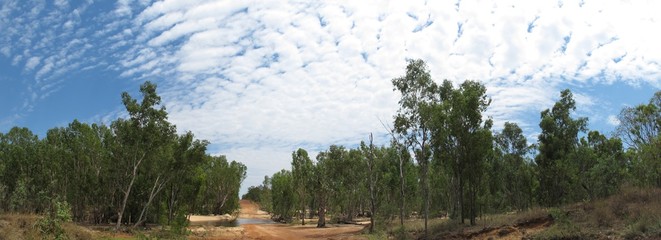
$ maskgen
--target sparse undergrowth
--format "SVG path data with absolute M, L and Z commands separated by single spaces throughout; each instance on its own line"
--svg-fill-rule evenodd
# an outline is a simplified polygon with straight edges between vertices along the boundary
M 437 219 L 430 221 L 430 239 L 499 239 L 503 238 L 512 239 L 661 239 L 661 188 L 647 188 L 623 187 L 619 193 L 604 199 L 573 204 L 558 208 L 543 209 L 537 208 L 522 212 L 493 215 L 487 215 L 480 218 L 475 226 L 463 224 L 458 221 Z M 423 238 L 422 220 L 413 220 L 406 223 L 407 234 L 402 234 L 394 230 L 389 232 L 390 236 L 396 239 L 404 238 L 409 239 Z M 397 229 L 393 225 L 391 229 Z
M 548 229 L 533 236 L 533 239 L 653 239 L 661 238 L 661 189 L 657 188 L 642 189 L 638 188 L 624 187 L 621 192 L 608 198 L 591 202 L 581 203 L 568 206 L 561 210 L 556 209 L 551 211 L 556 223 Z
M 64 239 L 79 240 L 95 239 L 93 232 L 86 228 L 70 222 L 64 222 L 59 226 L 62 231 L 60 235 L 56 235 L 51 232 L 45 231 L 44 225 L 47 221 L 45 217 L 36 215 L 20 214 L 5 214 L 0 216 L 0 240 L 42 239 Z
M 170 228 L 160 228 L 160 227 L 145 231 L 133 230 L 126 230 L 129 232 L 114 232 L 110 226 L 106 227 L 102 226 L 82 226 L 72 222 L 62 221 L 59 222 L 51 217 L 43 216 L 32 214 L 0 214 L 0 240 L 47 239 L 87 240 L 94 239 L 186 239 L 186 232 L 180 232 Z
M 522 238 L 540 230 L 552 224 L 553 220 L 546 209 L 534 208 L 523 212 L 492 215 L 487 215 L 479 218 L 476 225 L 474 226 L 454 220 L 447 220 L 436 224 L 432 224 L 430 228 L 430 239 L 496 239 L 504 237 L 517 237 Z M 418 231 L 415 236 L 422 238 L 424 233 Z

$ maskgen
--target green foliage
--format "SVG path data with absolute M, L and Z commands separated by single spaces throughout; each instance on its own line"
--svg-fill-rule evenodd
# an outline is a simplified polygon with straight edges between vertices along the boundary
M 282 170 L 279 172 L 275 173 L 271 179 L 272 193 L 272 199 L 273 213 L 278 220 L 290 223 L 295 213 L 296 203 L 296 196 L 294 188 L 292 173 L 286 170 Z
M 238 193 L 241 182 L 245 179 L 247 168 L 241 163 L 234 161 L 228 162 L 225 156 L 208 156 L 203 169 L 203 176 L 204 180 L 201 186 L 198 199 L 200 207 L 198 211 L 205 214 L 211 213 L 216 214 L 231 214 L 239 208 Z
M 406 146 L 412 151 L 420 170 L 420 182 L 424 209 L 423 210 L 425 221 L 425 234 L 427 234 L 427 223 L 429 215 L 430 192 L 429 177 L 429 163 L 432 156 L 431 146 L 432 134 L 432 106 L 438 102 L 440 96 L 438 92 L 439 88 L 432 79 L 426 63 L 423 60 L 417 59 L 408 61 L 405 75 L 392 80 L 394 90 L 400 93 L 399 108 L 394 120 L 394 132 L 400 136 Z
M 391 234 L 392 235 L 393 235 L 395 239 L 400 240 L 413 239 L 403 226 L 401 226 L 396 228 L 395 228 Z M 380 239 L 385 239 L 383 238 L 377 238 Z
M 315 163 L 304 149 L 292 153 L 292 171 L 281 171 L 265 178 L 262 185 L 253 187 L 242 197 L 259 203 L 266 210 L 285 221 L 310 213 L 319 217 L 318 226 L 324 226 L 327 211 L 336 222 L 351 222 L 357 217 L 373 217 L 377 230 L 397 220 L 416 217 L 422 211 L 427 229 L 427 218 L 448 215 L 462 224 L 467 217 L 474 225 L 478 215 L 531 208 L 536 205 L 553 206 L 569 203 L 595 201 L 610 196 L 626 183 L 649 187 L 661 187 L 661 92 L 657 92 L 647 104 L 623 108 L 617 138 L 587 129 L 587 118 L 573 117 L 576 105 L 570 90 L 561 91 L 559 99 L 552 107 L 541 112 L 539 125 L 541 129 L 536 145 L 529 146 L 522 129 L 514 123 L 505 123 L 501 132 L 491 133 L 492 121 L 484 114 L 491 103 L 484 85 L 476 81 L 466 81 L 456 87 L 447 79 L 439 85 L 433 79 L 423 60 L 409 60 L 403 76 L 392 80 L 393 89 L 401 94 L 393 124 L 391 146 L 384 147 L 362 144 L 354 149 L 333 145 L 318 154 Z M 82 123 L 76 120 L 64 127 L 50 129 L 43 140 L 26 128 L 14 127 L 6 133 L 0 133 L 0 209 L 6 211 L 48 215 L 37 224 L 43 233 L 62 237 L 62 224 L 70 220 L 91 223 L 139 224 L 149 222 L 162 222 L 169 237 L 185 235 L 186 213 L 234 213 L 238 208 L 238 191 L 247 174 L 245 164 L 206 154 L 208 142 L 195 139 L 192 133 L 177 134 L 176 127 L 168 121 L 168 115 L 154 84 L 147 82 L 140 87 L 141 99 L 135 99 L 126 92 L 121 95 L 129 118 L 114 120 L 110 125 Z M 653 237 L 660 232 L 659 219 L 638 211 L 624 201 L 613 200 L 604 207 L 593 205 L 592 220 L 576 218 L 557 208 L 551 211 L 556 223 L 546 236 L 577 237 L 593 236 L 575 226 L 587 222 L 602 227 L 617 227 L 616 222 L 626 219 L 626 238 Z M 408 236 L 402 227 L 402 236 Z
M 298 204 L 300 212 L 301 225 L 304 225 L 305 223 L 306 208 L 311 200 L 311 196 L 312 188 L 311 184 L 312 170 L 313 164 L 311 160 L 308 155 L 307 151 L 299 148 L 298 150 L 292 153 L 292 160 L 291 164 L 292 168 L 292 174 L 294 189 L 297 195 Z
M 515 123 L 506 122 L 502 131 L 494 135 L 494 153 L 493 157 L 488 159 L 487 164 L 486 176 L 488 184 L 488 195 L 485 201 L 489 210 L 493 212 L 515 210 L 513 209 L 524 210 L 532 207 L 534 198 L 534 187 L 537 179 L 535 175 L 534 164 L 526 157 L 531 148 L 528 144 L 521 128 Z
M 6 211 L 49 215 L 40 224 L 45 232 L 60 232 L 57 222 L 63 222 L 62 214 L 51 215 L 52 209 L 67 209 L 70 215 L 66 220 L 96 224 L 103 223 L 130 224 L 155 223 L 162 219 L 164 224 L 172 225 L 172 229 L 181 229 L 186 214 L 197 212 L 232 212 L 238 208 L 238 191 L 246 173 L 245 165 L 235 162 L 229 162 L 223 157 L 211 157 L 205 153 L 208 142 L 196 139 L 192 133 L 176 134 L 176 127 L 168 122 L 166 109 L 160 104 L 160 98 L 156 93 L 156 85 L 146 81 L 140 88 L 141 99 L 135 99 L 127 93 L 122 93 L 122 100 L 128 113 L 128 118 L 114 120 L 110 125 L 81 123 L 76 119 L 66 126 L 48 130 L 45 137 L 40 139 L 28 129 L 15 127 L 6 133 L 0 133 L 0 209 Z M 51 203 L 51 198 L 67 203 Z
M 652 216 L 648 216 L 640 219 L 638 219 L 629 225 L 628 224 L 623 234 L 624 239 L 648 239 L 657 238 L 661 237 L 661 217 L 657 216 L 656 217 Z
M 262 184 L 258 186 L 250 186 L 247 193 L 242 196 L 241 199 L 247 199 L 259 204 L 261 210 L 268 212 L 273 212 L 271 188 L 271 179 L 269 176 L 265 176 Z
M 26 212 L 27 210 L 28 197 L 27 188 L 27 182 L 25 178 L 21 178 L 17 183 L 17 185 L 12 194 L 9 200 L 9 207 L 10 211 L 22 212 Z
M 242 195 L 241 199 L 250 200 L 257 203 L 261 202 L 262 194 L 262 188 L 258 186 L 250 186 L 246 194 Z
M 190 231 L 187 228 L 189 224 L 187 217 L 187 213 L 182 211 L 181 211 L 177 214 L 176 214 L 170 223 L 168 230 L 171 233 L 175 235 L 184 236 L 188 235 Z
M 52 207 L 44 218 L 40 219 L 36 224 L 40 232 L 44 236 L 53 236 L 55 240 L 65 239 L 69 239 L 63 227 L 63 224 L 72 220 L 71 211 L 71 206 L 65 201 L 54 201 Z
M 278 217 L 295 215 L 295 208 L 316 213 L 319 218 L 318 226 L 325 226 L 326 212 L 330 213 L 333 221 L 344 222 L 362 214 L 375 216 L 377 233 L 386 226 L 391 227 L 402 209 L 404 218 L 416 218 L 421 211 L 428 212 L 427 216 L 449 216 L 457 219 L 443 225 L 471 228 L 462 224 L 466 217 L 475 225 L 478 215 L 529 209 L 539 205 L 555 205 L 583 201 L 594 201 L 614 194 L 621 184 L 638 179 L 653 183 L 658 170 L 655 165 L 656 143 L 652 137 L 649 145 L 641 145 L 625 153 L 623 143 L 619 138 L 606 136 L 596 131 L 587 132 L 587 118 L 574 118 L 575 102 L 569 90 L 562 91 L 560 100 L 551 108 L 541 112 L 539 143 L 535 145 L 529 145 L 522 129 L 515 123 L 505 123 L 501 132 L 491 133 L 492 121 L 483 115 L 490 104 L 484 85 L 474 81 L 467 81 L 455 88 L 449 80 L 438 86 L 432 81 L 425 64 L 419 60 L 411 60 L 404 76 L 393 80 L 394 89 L 402 94 L 394 124 L 392 145 L 388 147 L 371 147 L 362 142 L 357 150 L 334 145 L 318 154 L 314 165 L 308 162 L 307 152 L 301 149 L 292 153 L 292 172 L 282 171 L 275 174 L 272 179 L 266 178 L 263 185 L 250 188 L 244 198 L 262 202 L 262 207 L 271 207 Z M 610 223 L 620 221 L 622 213 L 597 206 L 586 219 L 574 216 L 572 210 L 556 208 L 550 211 L 556 223 L 549 230 L 534 236 L 541 239 L 570 238 L 592 238 L 599 233 L 580 229 L 577 225 L 593 224 L 600 227 L 615 227 Z M 656 236 L 652 233 L 636 234 L 649 229 L 656 229 L 655 220 L 645 217 L 643 221 L 629 223 L 632 236 Z M 390 236 L 410 237 L 421 232 L 421 225 L 405 231 L 402 224 L 401 229 L 387 231 Z M 512 223 L 512 218 L 495 219 L 483 216 L 481 225 Z M 535 210 L 535 220 L 547 221 L 547 212 Z M 365 212 L 365 207 L 374 204 L 373 212 Z M 304 191 L 314 193 L 306 200 Z M 401 141 L 408 149 L 399 148 Z M 307 178 L 310 185 L 301 184 Z M 536 153 L 534 161 L 530 158 Z
M 539 144 L 539 154 L 535 159 L 538 167 L 540 188 L 538 193 L 540 204 L 547 206 L 556 206 L 562 203 L 571 202 L 573 199 L 567 193 L 566 189 L 574 189 L 573 185 L 576 175 L 571 173 L 576 169 L 571 167 L 572 163 L 571 154 L 576 148 L 578 144 L 578 133 L 586 131 L 587 118 L 581 118 L 575 119 L 571 117 L 571 112 L 576 109 L 572 93 L 568 89 L 561 92 L 561 99 L 556 102 L 552 109 L 547 109 L 541 112 L 541 121 L 539 125 L 543 132 L 538 136 Z
M 618 135 L 629 148 L 628 152 L 631 163 L 631 171 L 633 176 L 637 176 L 632 181 L 640 186 L 652 186 L 661 187 L 661 91 L 657 91 L 647 104 L 642 104 L 632 107 L 625 107 L 621 112 L 619 116 L 620 124 L 618 128 Z

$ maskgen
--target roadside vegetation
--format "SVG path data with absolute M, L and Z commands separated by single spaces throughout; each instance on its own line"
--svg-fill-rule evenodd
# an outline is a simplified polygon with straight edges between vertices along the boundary
M 127 117 L 113 120 L 109 125 L 83 123 L 75 120 L 66 126 L 50 129 L 42 139 L 26 128 L 14 127 L 6 133 L 0 133 L 0 210 L 10 226 L 0 228 L 7 236 L 11 236 L 10 232 L 24 232 L 30 240 L 33 232 L 61 239 L 64 230 L 75 230 L 71 222 L 86 225 L 104 226 L 115 232 L 132 232 L 160 225 L 163 231 L 178 234 L 186 234 L 187 214 L 219 214 L 232 213 L 238 209 L 238 191 L 246 173 L 246 167 L 241 163 L 227 160 L 224 156 L 212 156 L 206 153 L 207 141 L 197 139 L 189 132 L 178 134 L 175 126 L 168 121 L 166 109 L 162 106 L 154 84 L 147 82 L 140 87 L 142 100 L 134 98 L 127 93 L 122 93 L 122 101 L 126 107 Z
M 319 228 L 328 223 L 347 223 L 370 222 L 367 232 L 376 236 L 423 239 L 455 238 L 460 239 L 481 236 L 486 232 L 499 231 L 495 238 L 516 233 L 522 236 L 541 239 L 587 239 L 609 237 L 632 239 L 661 237 L 659 204 L 661 180 L 661 91 L 654 94 L 648 103 L 623 108 L 619 116 L 620 125 L 611 136 L 587 128 L 589 118 L 575 115 L 576 103 L 570 89 L 561 91 L 556 103 L 540 113 L 540 133 L 535 144 L 529 144 L 526 135 L 516 123 L 506 122 L 495 131 L 493 121 L 485 115 L 491 102 L 484 85 L 475 81 L 466 81 L 456 87 L 451 81 L 434 81 L 423 60 L 410 60 L 403 76 L 392 80 L 394 90 L 400 94 L 399 108 L 392 123 L 383 123 L 391 142 L 384 146 L 374 146 L 371 135 L 366 135 L 366 140 L 351 147 L 332 145 L 312 159 L 304 148 L 292 152 L 291 170 L 281 170 L 271 176 L 266 176 L 262 185 L 251 187 L 243 197 L 260 203 L 264 210 L 272 212 L 276 220 L 304 224 L 313 218 Z
M 251 186 L 242 198 L 256 202 L 278 222 L 326 227 L 332 224 L 365 224 L 365 238 L 427 239 L 504 238 L 559 239 L 632 239 L 661 238 L 661 90 L 653 95 L 648 103 L 623 108 L 619 116 L 620 126 L 611 136 L 587 128 L 589 118 L 575 115 L 576 103 L 570 89 L 563 90 L 554 105 L 540 112 L 540 132 L 534 145 L 528 142 L 527 134 L 515 123 L 507 122 L 498 127 L 486 114 L 491 103 L 484 84 L 470 80 L 457 85 L 448 80 L 434 81 L 423 60 L 410 60 L 403 76 L 392 79 L 393 88 L 401 97 L 398 110 L 390 123 L 382 122 L 386 134 L 375 138 L 391 140 L 385 145 L 375 146 L 372 134 L 365 134 L 365 141 L 349 146 L 331 145 L 313 157 L 303 148 L 292 152 L 291 170 L 283 169 L 265 177 L 261 186 Z M 206 153 L 208 142 L 197 139 L 191 132 L 179 133 L 169 121 L 153 83 L 145 82 L 140 89 L 142 100 L 123 92 L 122 97 L 127 115 L 107 124 L 87 124 L 75 120 L 66 126 L 50 129 L 42 139 L 26 128 L 15 127 L 0 136 L 0 239 L 69 239 L 112 238 L 122 234 L 145 238 L 184 238 L 189 232 L 187 214 L 234 214 L 239 206 L 238 192 L 247 170 L 244 164 Z

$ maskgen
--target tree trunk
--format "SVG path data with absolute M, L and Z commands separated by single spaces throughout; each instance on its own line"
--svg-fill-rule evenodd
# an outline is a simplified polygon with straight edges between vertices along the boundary
M 302 207 L 301 209 L 302 211 L 300 215 L 301 217 L 301 224 L 304 225 L 305 225 L 305 218 L 306 210 L 305 212 L 306 207 L 305 206 L 306 204 L 304 200 L 302 200 L 301 203 L 301 207 Z
M 370 136 L 370 153 L 368 162 L 369 164 L 368 168 L 369 172 L 369 178 L 370 200 L 370 212 L 371 210 L 370 219 L 370 227 L 369 232 L 372 233 L 374 232 L 375 219 L 376 211 L 375 201 L 376 201 L 375 191 L 374 172 L 374 165 L 373 142 L 373 138 L 371 133 Z
M 159 183 L 160 177 L 161 176 L 158 176 L 154 183 L 154 185 L 151 190 L 150 193 L 147 203 L 144 205 L 142 210 L 137 221 L 136 222 L 133 227 L 135 228 L 136 227 L 146 220 L 147 219 L 143 219 L 144 215 L 148 209 L 151 203 L 155 197 L 163 188 L 168 180 Z
M 118 219 L 115 227 L 115 231 L 119 230 L 126 205 L 136 177 L 137 175 L 137 171 L 139 166 L 143 160 L 146 154 L 143 154 L 143 155 L 133 167 L 133 169 L 131 179 L 126 191 L 122 190 L 124 194 L 124 196 L 120 210 L 118 213 Z
M 318 213 L 319 217 L 318 221 L 317 228 L 320 228 L 325 227 L 326 223 L 325 219 L 326 207 L 326 200 L 324 199 L 320 199 L 319 204 L 319 208 Z
M 220 214 L 220 212 L 222 208 L 225 204 L 229 194 L 225 194 L 223 198 L 222 196 L 222 199 L 223 200 L 219 199 L 220 201 L 216 204 L 218 204 L 217 208 L 214 214 Z
M 400 204 L 400 225 L 402 229 L 403 231 L 404 229 L 404 224 L 405 204 L 405 182 L 403 166 L 403 159 L 400 152 L 399 157 L 399 163 L 400 183 L 401 183 L 400 190 L 400 195 L 401 199 Z
M 424 219 L 425 239 L 429 238 L 428 237 L 428 228 L 429 208 L 429 193 L 428 172 L 428 165 L 424 163 L 423 170 L 423 176 L 422 180 L 423 188 L 424 208 Z
M 176 200 L 178 192 L 173 185 L 170 190 L 170 197 L 168 201 L 168 224 L 170 224 L 174 217 L 174 208 L 177 201 Z
M 475 200 L 476 196 L 475 191 L 476 188 L 475 183 L 470 183 L 469 186 L 469 211 L 470 225 L 472 226 L 476 225 L 476 204 Z
M 310 210 L 309 214 L 309 218 L 313 218 L 314 217 L 314 213 L 313 208 L 314 210 L 315 201 L 314 197 L 310 197 L 313 199 L 311 199 L 309 208 Z

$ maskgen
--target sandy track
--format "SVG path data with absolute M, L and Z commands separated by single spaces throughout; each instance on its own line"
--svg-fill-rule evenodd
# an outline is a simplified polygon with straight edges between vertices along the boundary
M 239 217 L 242 218 L 264 219 L 270 219 L 271 216 L 266 212 L 259 209 L 259 205 L 249 200 L 240 200 L 240 210 Z
M 253 240 L 264 239 L 284 240 L 293 239 L 335 239 L 339 240 L 350 239 L 365 239 L 358 236 L 363 228 L 363 226 L 353 225 L 335 225 L 325 228 L 316 228 L 315 225 L 307 225 L 303 226 L 299 225 L 266 224 L 257 225 L 249 224 L 244 226 L 246 239 L 255 239 Z
M 316 228 L 316 224 L 308 224 L 304 226 L 298 225 L 276 224 L 246 224 L 239 227 L 228 228 L 216 227 L 205 232 L 202 236 L 192 237 L 192 239 L 205 239 L 224 240 L 237 239 L 260 240 L 279 240 L 300 239 L 304 240 L 311 239 L 355 240 L 356 239 L 367 239 L 359 235 L 364 226 L 339 224 L 340 225 L 329 224 L 327 228 Z M 258 205 L 248 200 L 241 200 L 240 204 L 241 208 L 239 218 L 269 219 L 270 217 L 267 213 L 260 210 Z

